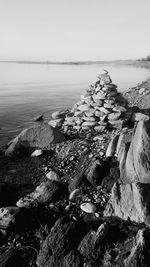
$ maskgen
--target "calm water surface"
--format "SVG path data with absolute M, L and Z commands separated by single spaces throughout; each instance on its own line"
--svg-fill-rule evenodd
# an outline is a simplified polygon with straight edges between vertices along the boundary
M 33 117 L 39 114 L 43 114 L 47 120 L 50 120 L 52 112 L 62 108 L 70 107 L 79 100 L 82 93 L 89 85 L 95 81 L 97 76 L 103 69 L 107 69 L 114 83 L 118 84 L 118 90 L 123 91 L 131 87 L 135 86 L 140 82 L 146 79 L 150 76 L 150 70 L 146 69 L 129 66 L 121 66 L 112 64 L 106 65 L 54 65 L 23 64 L 9 63 L 0 63 L 0 129 L 0 146 L 4 145 L 24 128 L 30 126 L 33 122 Z

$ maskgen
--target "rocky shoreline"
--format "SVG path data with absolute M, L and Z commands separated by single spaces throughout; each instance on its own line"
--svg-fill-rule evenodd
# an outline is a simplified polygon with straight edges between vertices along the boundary
M 0 156 L 0 260 L 0 266 L 13 266 L 17 267 L 36 266 L 72 267 L 127 266 L 149 266 L 150 256 L 150 229 L 150 197 L 149 193 L 150 175 L 150 154 L 149 150 L 150 128 L 150 106 L 150 79 L 121 95 L 117 90 L 117 86 L 113 84 L 107 70 L 98 76 L 98 80 L 87 89 L 84 96 L 81 96 L 81 100 L 70 110 L 56 112 L 52 115 L 53 119 L 47 124 L 40 118 L 38 125 L 22 131 L 15 139 L 11 141 L 5 151 L 1 151 Z

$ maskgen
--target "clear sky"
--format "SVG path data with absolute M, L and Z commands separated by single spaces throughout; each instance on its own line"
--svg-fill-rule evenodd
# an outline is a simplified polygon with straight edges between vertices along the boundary
M 13 59 L 62 61 L 71 60 L 106 60 L 136 58 L 140 58 L 150 54 L 150 0 L 0 0 L 0 59 Z

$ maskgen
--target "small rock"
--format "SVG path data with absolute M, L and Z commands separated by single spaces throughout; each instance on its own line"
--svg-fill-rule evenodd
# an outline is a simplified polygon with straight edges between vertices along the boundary
M 4 208 L 0 208 L 0 228 L 5 229 L 11 225 L 11 224 L 15 222 L 15 216 L 20 210 L 20 208 L 16 207 L 6 207 Z
M 59 177 L 58 174 L 53 171 L 51 171 L 47 173 L 46 176 L 49 180 L 58 181 L 59 181 Z
M 139 94 L 143 94 L 146 90 L 146 88 L 142 87 L 144 88 L 140 88 L 139 90 Z
M 37 157 L 43 154 L 42 150 L 40 149 L 38 149 L 34 151 L 31 155 L 31 157 Z
M 37 115 L 39 116 L 34 117 L 34 121 L 42 121 L 44 116 L 43 114 L 41 115 Z
M 80 206 L 81 210 L 82 210 L 87 213 L 95 213 L 96 211 L 96 206 L 93 204 L 89 202 L 85 202 L 87 203 L 82 203 Z

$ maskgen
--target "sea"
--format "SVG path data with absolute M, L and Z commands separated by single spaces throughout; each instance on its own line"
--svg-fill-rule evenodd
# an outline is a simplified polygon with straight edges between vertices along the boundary
M 108 70 L 112 80 L 118 87 L 118 91 L 123 92 L 135 86 L 145 80 L 150 76 L 150 70 L 148 69 L 129 65 L 109 64 L 73 65 L 59 65 L 41 64 L 7 63 L 0 63 L 0 147 L 4 146 L 12 139 L 23 129 L 33 125 L 34 121 L 33 118 L 40 114 L 44 114 L 45 121 L 50 121 L 52 112 L 66 108 L 70 108 L 80 99 L 80 95 L 83 94 L 84 90 L 88 88 L 90 84 L 96 82 L 98 76 L 104 69 Z

